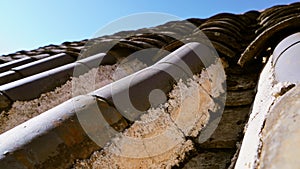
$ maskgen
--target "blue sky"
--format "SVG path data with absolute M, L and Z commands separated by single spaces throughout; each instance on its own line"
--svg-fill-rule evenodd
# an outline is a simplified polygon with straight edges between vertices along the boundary
M 83 1 L 69 0 L 53 0 L 49 1 L 33 0 L 1 0 L 0 5 L 0 55 L 12 53 L 21 50 L 31 50 L 43 46 L 51 44 L 60 44 L 66 41 L 73 41 L 85 39 L 93 37 L 97 31 L 113 21 L 123 17 L 137 13 L 150 12 L 161 12 L 176 16 L 183 19 L 192 17 L 205 18 L 221 12 L 242 13 L 252 9 L 259 10 L 267 8 L 277 4 L 288 4 L 297 1 L 293 0 L 208 0 L 204 1 L 196 0 L 164 0 L 108 0 L 104 1 L 88 0 Z

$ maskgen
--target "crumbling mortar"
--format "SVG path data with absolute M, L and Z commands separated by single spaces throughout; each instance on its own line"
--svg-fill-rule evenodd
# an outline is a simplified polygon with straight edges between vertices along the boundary
M 296 86 L 296 85 L 292 83 L 293 84 L 282 85 L 279 91 L 280 92 L 274 93 L 274 95 L 275 99 L 274 99 L 269 107 L 267 112 L 266 117 L 263 122 L 259 135 L 260 137 L 260 141 L 259 146 L 257 152 L 258 152 L 256 161 L 254 163 L 255 168 L 260 168 L 260 164 L 262 151 L 264 143 L 263 140 L 263 133 L 262 133 L 265 127 L 266 122 L 267 118 L 267 114 L 268 116 L 271 112 L 271 110 L 275 104 L 279 99 L 282 96 L 287 92 Z M 276 85 L 271 86 L 273 87 Z M 277 82 L 276 86 L 278 84 Z
M 172 123 L 172 125 L 173 123 L 176 128 L 176 130 L 180 132 L 183 136 L 183 137 L 185 140 L 186 141 L 188 136 L 185 135 L 184 131 L 180 129 L 180 128 L 174 120 L 172 119 L 170 114 L 168 113 L 166 113 L 168 117 Z
M 266 123 L 267 117 L 267 115 L 269 115 L 272 108 L 276 102 L 277 100 L 277 98 L 273 99 L 273 100 L 270 106 L 269 107 L 264 120 L 260 130 L 259 136 L 260 136 L 258 148 L 257 152 L 257 154 L 258 152 L 257 157 L 254 163 L 254 168 L 260 168 L 260 160 L 263 147 L 263 135 L 262 133 L 264 129 Z M 274 87 L 273 85 L 272 87 Z

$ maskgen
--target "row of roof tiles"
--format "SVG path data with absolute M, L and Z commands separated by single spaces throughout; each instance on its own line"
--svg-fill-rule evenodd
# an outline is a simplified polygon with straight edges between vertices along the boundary
M 229 66 L 227 70 L 227 74 L 240 74 L 249 69 L 255 72 L 259 72 L 262 65 L 262 57 L 267 56 L 277 43 L 289 34 L 300 30 L 297 21 L 300 14 L 299 3 L 294 4 L 278 6 L 273 7 L 260 12 L 256 11 L 249 11 L 242 15 L 228 14 L 219 14 L 207 19 L 187 19 L 188 23 L 184 21 L 170 22 L 166 24 L 145 30 L 130 31 L 120 32 L 113 35 L 96 38 L 89 41 L 85 40 L 78 42 L 66 42 L 59 46 L 53 45 L 48 46 L 31 51 L 22 51 L 9 55 L 1 57 L 4 64 L 0 65 L 1 76 L 7 79 L 0 88 L 2 93 L 1 97 L 6 97 L 8 104 L 19 99 L 24 88 L 19 90 L 11 90 L 13 94 L 8 94 L 12 84 L 16 84 L 15 88 L 21 84 L 32 75 L 35 77 L 31 81 L 35 82 L 40 80 L 47 76 L 54 74 L 46 71 L 61 70 L 60 66 L 64 67 L 72 72 L 74 68 L 67 65 L 75 65 L 79 62 L 86 66 L 85 62 L 76 61 L 78 57 L 85 58 L 91 56 L 97 57 L 99 53 L 108 53 L 111 62 L 105 64 L 114 63 L 136 51 L 149 48 L 161 48 L 171 52 L 184 44 L 183 42 L 193 41 L 193 37 L 199 35 L 199 30 L 189 24 L 191 23 L 204 32 L 209 38 L 221 57 L 226 61 Z M 27 89 L 32 92 L 36 90 L 36 86 L 45 85 L 46 81 L 43 83 L 36 83 Z M 67 72 L 68 75 L 63 77 L 58 76 L 52 80 L 56 81 L 62 78 L 65 82 L 72 74 Z M 31 94 L 29 98 L 23 100 L 31 99 L 46 91 L 43 91 L 36 94 Z M 64 82 L 54 85 L 46 90 L 52 90 L 55 86 L 59 86 Z M 182 35 L 180 39 L 174 38 L 174 34 Z M 70 60 L 59 60 L 60 57 L 66 57 Z M 50 63 L 54 63 L 45 67 L 43 63 Z M 240 65 L 244 65 L 244 68 L 237 66 L 238 60 Z M 18 81 L 10 83 L 13 79 Z M 229 70 L 233 67 L 236 70 Z M 161 58 L 166 55 L 162 55 Z
M 205 33 L 220 53 L 235 60 L 240 59 L 240 64 L 243 64 L 244 58 L 248 58 L 248 55 L 260 55 L 258 54 L 266 49 L 263 47 L 271 47 L 284 37 L 284 31 L 292 31 L 297 28 L 293 20 L 297 19 L 299 12 L 299 3 L 293 3 L 295 4 L 288 5 L 276 6 L 265 10 L 261 12 L 255 11 L 250 11 L 242 15 L 238 15 L 225 13 L 216 15 L 207 19 L 187 19 L 187 21 L 192 23 Z M 138 50 L 142 48 L 156 47 L 160 48 L 164 46 L 168 45 L 176 39 L 164 36 L 165 35 L 171 35 L 175 33 L 185 35 L 195 28 L 185 22 L 170 22 L 163 25 L 148 29 L 147 32 L 162 33 L 164 34 L 159 36 L 151 34 L 145 35 L 136 35 L 145 30 L 129 31 L 120 32 L 110 36 L 101 37 L 90 40 L 88 44 L 86 44 L 87 40 L 75 42 L 66 42 L 61 45 L 51 45 L 40 48 L 36 50 L 28 51 L 21 51 L 1 57 L 1 61 L 2 63 L 22 58 L 28 56 L 34 59 L 37 59 L 61 53 L 66 53 L 72 56 L 76 57 L 81 50 L 87 50 L 87 47 L 94 46 L 101 43 L 104 46 L 114 40 L 118 40 L 121 38 L 125 38 L 114 48 L 125 48 L 134 50 Z M 96 53 L 103 52 L 103 48 L 98 51 L 89 51 L 93 53 L 87 53 L 84 55 L 91 55 Z M 267 41 L 274 43 L 267 46 L 262 46 L 266 40 Z M 270 33 L 275 33 L 280 32 L 279 36 L 270 36 Z M 255 48 L 254 45 L 262 45 L 259 49 Z M 131 37 L 127 36 L 131 34 L 135 35 Z M 239 58 L 242 52 L 244 52 L 241 58 Z M 250 52 L 255 52 L 252 54 L 247 54 Z M 244 49 L 248 46 L 247 51 Z M 252 42 L 250 46 L 248 44 Z M 173 50 L 177 47 L 175 46 Z
M 262 56 L 267 56 L 270 51 L 278 41 L 282 39 L 288 34 L 298 31 L 299 27 L 295 21 L 299 16 L 299 9 L 300 3 L 293 3 L 295 4 L 276 6 L 260 12 L 256 11 L 250 11 L 240 15 L 224 13 L 213 16 L 207 19 L 199 19 L 193 18 L 182 21 L 171 22 L 149 29 L 142 29 L 135 31 L 130 31 L 120 32 L 110 36 L 106 36 L 77 42 L 66 42 L 59 46 L 51 45 L 31 51 L 22 51 L 9 55 L 0 58 L 11 58 L 6 60 L 17 59 L 0 65 L 0 84 L 1 108 L 7 108 L 13 102 L 17 100 L 26 100 L 36 98 L 42 93 L 51 90 L 67 81 L 72 74 L 73 69 L 76 65 L 87 66 L 93 59 L 87 59 L 80 61 L 75 61 L 81 58 L 92 56 L 97 60 L 99 53 L 107 53 L 108 59 L 102 64 L 113 64 L 134 52 L 142 49 L 153 48 L 161 48 L 169 51 L 173 51 L 187 42 L 195 40 L 193 38 L 199 34 L 199 29 L 209 38 L 221 57 L 229 64 L 227 72 L 241 73 L 248 69 L 259 71 L 262 65 Z M 238 59 L 241 65 L 253 62 L 251 66 L 246 66 L 246 68 L 240 68 L 237 64 Z M 46 82 L 46 78 L 52 77 L 53 84 Z M 29 94 L 20 91 L 36 91 L 35 93 Z M 47 87 L 35 89 L 37 84 Z M 174 38 L 174 34 L 179 34 L 181 39 Z M 163 54 L 159 59 L 167 54 Z M 232 68 L 236 70 L 229 70 Z

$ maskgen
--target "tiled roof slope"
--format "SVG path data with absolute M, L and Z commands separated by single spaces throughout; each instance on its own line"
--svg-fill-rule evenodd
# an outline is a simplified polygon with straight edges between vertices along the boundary
M 23 122 L 69 99 L 73 95 L 69 95 L 45 108 L 41 104 L 45 104 L 53 99 L 57 99 L 54 95 L 62 96 L 65 90 L 56 87 L 64 88 L 69 81 L 76 65 L 86 67 L 87 71 L 79 74 L 87 73 L 89 69 L 98 67 L 92 62 L 100 58 L 105 58 L 106 60 L 98 71 L 104 74 L 113 72 L 116 65 L 124 58 L 133 53 L 142 49 L 153 48 L 161 48 L 171 52 L 177 49 L 186 42 L 192 42 L 194 37 L 200 34 L 185 21 L 174 21 L 153 28 L 122 32 L 89 40 L 74 42 L 66 42 L 60 45 L 51 45 L 30 51 L 21 51 L 0 57 L 0 108 L 1 112 L 0 117 L 1 125 L 8 125 L 9 127 L 0 127 L 2 133 Z M 225 109 L 220 124 L 210 139 L 201 144 L 194 140 L 195 148 L 185 156 L 175 164 L 182 168 L 196 168 L 200 166 L 204 168 L 226 168 L 234 166 L 234 155 L 237 151 L 237 147 L 243 136 L 243 128 L 248 116 L 252 102 L 255 96 L 255 88 L 258 76 L 264 65 L 264 59 L 268 58 L 277 44 L 285 37 L 300 30 L 300 2 L 295 4 L 275 6 L 262 11 L 251 11 L 241 14 L 222 13 L 206 19 L 199 19 L 195 18 L 187 19 L 188 22 L 193 24 L 201 30 L 210 40 L 222 59 L 227 77 L 227 97 Z M 77 162 L 74 166 L 79 168 L 97 164 L 97 153 L 94 153 L 90 160 Z M 87 158 L 92 151 L 86 154 L 75 156 L 65 163 L 70 167 L 76 158 Z M 106 78 L 100 77 L 99 79 L 106 82 L 97 87 L 103 86 L 112 82 L 112 78 L 108 74 Z M 179 40 L 171 37 L 175 34 L 186 35 L 188 31 L 193 32 Z M 35 107 L 20 114 L 20 110 L 25 109 L 22 105 L 32 106 L 34 101 Z M 45 161 L 42 166 L 52 166 L 51 162 Z M 78 61 L 79 56 L 86 59 Z M 110 50 L 110 44 L 116 44 Z M 121 165 L 115 161 L 112 165 Z M 16 113 L 20 115 L 12 115 Z

